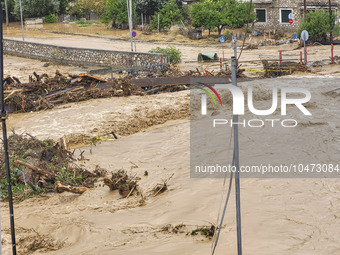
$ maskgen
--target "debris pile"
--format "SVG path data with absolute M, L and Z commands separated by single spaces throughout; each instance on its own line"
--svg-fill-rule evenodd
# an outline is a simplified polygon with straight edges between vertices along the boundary
M 135 194 L 135 195 L 139 195 L 140 194 L 137 183 L 140 179 L 141 178 L 135 176 L 133 177 L 129 176 L 125 170 L 119 170 L 119 171 L 112 173 L 112 174 L 111 178 L 104 178 L 104 184 L 109 187 L 111 191 L 116 190 L 118 190 L 120 195 L 127 198 Z
M 264 76 L 267 77 L 273 77 L 287 75 L 293 74 L 295 72 L 309 72 L 310 70 L 308 67 L 302 64 L 290 61 L 282 62 L 281 65 L 277 62 L 279 61 L 270 62 L 266 60 L 263 60 L 262 62 L 265 72 Z
M 108 82 L 104 79 L 87 74 L 71 75 L 66 76 L 62 74 L 57 70 L 54 77 L 50 77 L 46 74 L 40 75 L 33 73 L 34 77 L 30 75 L 28 83 L 21 83 L 18 78 L 9 76 L 4 79 L 5 85 L 5 101 L 8 112 L 23 112 L 43 110 L 52 108 L 56 105 L 63 104 L 70 102 L 75 102 L 82 101 L 94 98 L 102 98 L 116 96 L 126 96 L 131 95 L 134 90 L 134 86 L 130 81 L 130 77 L 120 79 L 116 79 L 112 82 Z
M 8 147 L 10 158 L 11 177 L 14 197 L 18 199 L 24 199 L 32 195 L 54 191 L 59 192 L 67 191 L 78 194 L 82 194 L 88 188 L 94 187 L 94 183 L 98 177 L 102 177 L 97 172 L 93 173 L 79 166 L 76 162 L 84 159 L 76 159 L 73 152 L 69 151 L 63 139 L 56 143 L 51 140 L 46 140 L 42 141 L 28 134 L 20 135 L 13 133 L 8 140 Z M 0 159 L 2 169 L 0 176 L 2 194 L 6 197 L 7 193 L 6 182 L 6 173 L 4 170 L 4 159 L 2 155 Z

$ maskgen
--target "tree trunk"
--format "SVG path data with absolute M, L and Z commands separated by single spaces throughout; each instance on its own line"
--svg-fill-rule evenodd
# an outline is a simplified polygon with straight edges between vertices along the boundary
M 220 36 L 222 31 L 223 26 L 219 26 L 218 28 L 218 32 Z

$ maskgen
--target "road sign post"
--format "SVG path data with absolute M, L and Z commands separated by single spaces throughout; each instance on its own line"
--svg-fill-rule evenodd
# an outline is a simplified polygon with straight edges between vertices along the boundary
M 220 41 L 222 45 L 222 64 L 224 60 L 224 47 L 225 37 L 221 36 L 220 39 Z
M 132 36 L 134 41 L 135 49 L 135 53 L 136 51 L 136 39 L 135 38 L 137 34 L 134 30 L 132 33 Z
M 291 12 L 288 16 L 289 20 L 289 24 L 293 25 L 292 24 L 294 23 L 294 14 L 292 13 Z M 293 26 L 291 26 L 291 36 L 293 37 Z
M 309 36 L 308 31 L 304 30 L 301 33 L 300 37 L 304 42 L 304 61 L 306 66 L 307 64 L 307 58 L 306 54 L 307 56 L 306 51 L 307 53 L 306 44 L 307 39 L 308 41 Z

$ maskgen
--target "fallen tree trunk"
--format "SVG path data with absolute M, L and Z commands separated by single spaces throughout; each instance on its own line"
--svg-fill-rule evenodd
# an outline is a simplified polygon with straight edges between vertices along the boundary
M 65 191 L 77 194 L 81 194 L 85 192 L 88 189 L 85 187 L 81 187 L 73 186 L 65 184 L 63 184 L 59 181 L 57 181 L 56 180 L 55 185 L 57 192 L 61 193 Z
M 38 167 L 32 165 L 25 162 L 19 161 L 21 160 L 16 160 L 15 163 L 17 163 L 21 165 L 25 166 L 31 169 L 39 174 L 41 174 L 45 179 L 49 180 L 53 180 L 55 176 L 49 172 Z

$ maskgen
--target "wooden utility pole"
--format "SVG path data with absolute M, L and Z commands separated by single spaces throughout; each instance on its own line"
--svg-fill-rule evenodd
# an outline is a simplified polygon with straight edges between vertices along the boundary
M 332 13 L 331 0 L 329 0 L 329 8 L 330 22 L 330 29 L 331 27 L 330 35 L 330 39 L 331 43 L 333 41 L 332 30 L 333 27 L 331 26 L 333 25 L 332 22 L 333 24 Z
M 306 0 L 304 0 L 304 19 L 306 17 L 307 11 L 307 5 Z

